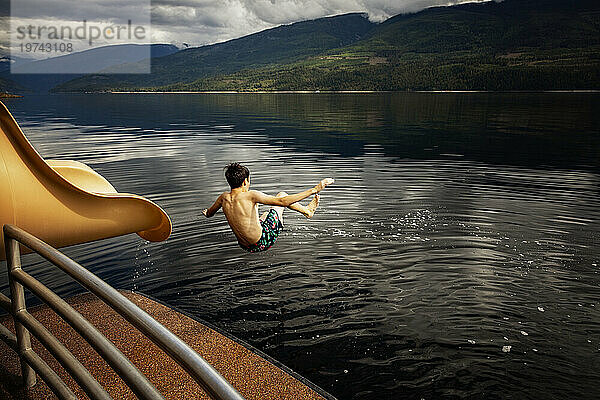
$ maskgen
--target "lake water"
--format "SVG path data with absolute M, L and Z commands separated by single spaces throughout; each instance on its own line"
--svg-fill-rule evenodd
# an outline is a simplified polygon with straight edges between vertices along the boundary
M 91 165 L 120 191 L 144 195 L 164 207 L 174 222 L 173 236 L 165 243 L 149 244 L 134 235 L 68 248 L 64 251 L 115 287 L 142 292 L 207 321 L 256 346 L 341 399 L 592 399 L 600 397 L 600 94 L 586 93 L 494 94 L 406 93 L 402 94 L 138 94 L 29 96 L 4 101 L 38 151 L 46 158 L 75 159 Z M 332 175 L 337 183 L 322 193 L 320 208 L 312 221 L 286 210 L 286 229 L 271 251 L 250 255 L 240 250 L 221 213 L 208 220 L 200 215 L 226 187 L 222 168 L 231 161 L 241 161 L 251 168 L 253 188 L 269 193 L 301 191 Z M 62 295 L 82 290 L 48 265 L 29 255 L 26 269 Z M 6 274 L 0 274 L 0 288 L 7 293 Z

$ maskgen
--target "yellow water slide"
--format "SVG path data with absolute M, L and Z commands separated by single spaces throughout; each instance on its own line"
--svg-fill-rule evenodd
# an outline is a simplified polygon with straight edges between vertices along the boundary
M 38 237 L 54 247 L 60 247 L 128 234 L 134 232 L 148 241 L 162 241 L 167 239 L 171 232 L 171 222 L 168 216 L 159 206 L 144 198 L 136 195 L 118 193 L 110 183 L 88 166 L 76 161 L 44 160 L 32 146 L 4 104 L 0 102 L 0 225 L 13 224 Z M 5 260 L 5 253 L 3 235 L 0 228 L 0 260 Z

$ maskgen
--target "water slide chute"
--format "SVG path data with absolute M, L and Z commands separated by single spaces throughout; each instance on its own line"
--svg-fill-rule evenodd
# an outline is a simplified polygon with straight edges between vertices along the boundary
M 32 146 L 5 105 L 0 101 L 0 228 L 5 224 L 13 224 L 38 237 L 54 247 L 62 247 L 132 233 L 136 233 L 145 240 L 156 242 L 166 240 L 171 234 L 171 222 L 167 214 L 156 204 L 140 196 L 120 193 L 104 178 L 87 165 L 76 161 L 58 160 L 44 160 Z M 0 260 L 5 260 L 4 237 L 0 229 Z

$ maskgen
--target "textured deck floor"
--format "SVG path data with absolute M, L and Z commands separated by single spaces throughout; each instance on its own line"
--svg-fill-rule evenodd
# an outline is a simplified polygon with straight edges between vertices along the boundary
M 267 400 L 283 400 L 324 399 L 323 397 L 286 372 L 232 340 L 188 317 L 141 295 L 123 291 L 124 295 L 186 342 L 219 371 L 246 399 Z M 68 302 L 111 340 L 148 378 L 167 399 L 209 399 L 205 393 L 179 366 L 111 309 L 91 294 L 72 297 Z M 89 345 L 46 306 L 29 309 L 33 315 L 58 337 L 106 389 L 114 399 L 136 399 L 134 395 L 117 375 L 112 371 Z M 39 377 L 35 387 L 26 392 L 20 389 L 20 371 L 16 354 L 0 340 L 0 399 L 44 399 L 56 398 Z M 71 378 L 32 336 L 33 348 L 67 383 L 79 398 L 88 398 Z M 14 332 L 11 317 L 0 317 L 0 322 Z

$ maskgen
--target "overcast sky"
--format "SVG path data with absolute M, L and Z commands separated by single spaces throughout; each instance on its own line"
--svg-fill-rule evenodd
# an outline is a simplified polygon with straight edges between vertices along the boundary
M 152 42 L 157 43 L 171 43 L 179 45 L 186 42 L 192 46 L 214 43 L 238 37 L 272 27 L 298 21 L 351 12 L 366 12 L 371 20 L 379 22 L 399 13 L 418 11 L 429 6 L 454 4 L 465 1 L 455 0 L 153 0 L 151 4 L 152 26 Z M 29 3 L 26 13 L 18 20 L 18 24 L 26 24 L 29 18 L 37 23 L 45 20 L 55 24 L 73 24 L 85 19 L 91 20 L 98 19 L 109 20 L 117 14 L 120 18 L 136 10 L 133 4 L 149 4 L 143 0 L 12 0 L 20 4 Z M 0 45 L 6 48 L 9 42 L 7 18 L 4 18 L 0 40 Z M 8 15 L 8 6 L 11 0 L 0 0 L 3 15 Z
M 419 11 L 429 6 L 455 4 L 462 1 L 456 0 L 221 0 L 217 1 L 207 0 L 155 0 L 152 4 L 153 37 L 155 41 L 164 42 L 180 41 L 195 45 L 213 43 L 241 36 L 268 28 L 298 21 L 351 12 L 366 12 L 372 21 L 380 22 L 399 13 Z

